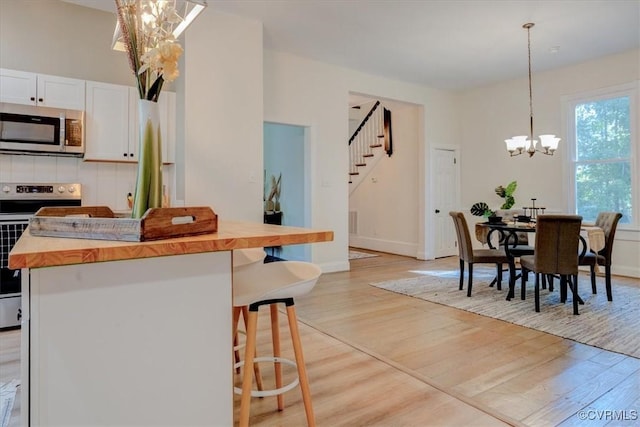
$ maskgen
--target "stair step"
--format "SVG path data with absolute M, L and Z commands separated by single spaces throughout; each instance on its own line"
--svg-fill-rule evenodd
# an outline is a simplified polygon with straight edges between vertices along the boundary
M 349 175 L 353 175 L 351 176 L 355 175 L 359 175 L 359 172 L 349 172 Z
M 375 148 L 382 147 L 382 144 L 374 144 L 369 146 L 372 148 Z

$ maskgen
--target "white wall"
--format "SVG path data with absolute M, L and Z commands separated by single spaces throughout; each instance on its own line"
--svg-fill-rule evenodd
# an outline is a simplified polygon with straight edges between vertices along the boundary
M 514 135 L 528 133 L 529 123 L 528 84 L 526 78 L 475 89 L 459 93 L 458 100 L 462 150 L 461 158 L 462 204 L 459 209 L 467 212 L 472 204 L 478 201 L 498 204 L 502 201 L 492 191 L 498 185 L 504 185 L 513 180 L 518 180 L 515 207 L 530 206 L 532 198 L 537 198 L 536 204 L 560 212 L 567 212 L 568 205 L 566 174 L 567 150 L 565 145 L 567 138 L 562 125 L 561 98 L 567 95 L 640 80 L 640 51 L 636 50 L 548 72 L 533 73 L 533 94 L 534 136 L 543 133 L 551 133 L 563 137 L 558 151 L 553 157 L 537 153 L 531 159 L 526 155 L 510 158 L 505 149 L 504 139 Z M 638 229 L 620 225 L 617 233 L 613 256 L 613 269 L 615 273 L 640 277 L 640 233 Z M 469 217 L 470 224 L 480 221 L 478 217 Z
M 358 232 L 350 236 L 350 246 L 416 257 L 417 252 L 419 221 L 418 185 L 419 181 L 418 158 L 420 140 L 418 135 L 420 110 L 413 104 L 382 100 L 381 108 L 388 108 L 391 112 L 391 123 L 393 143 L 393 153 L 391 157 L 384 155 L 371 171 L 361 171 L 367 174 L 365 178 L 351 194 L 349 198 L 349 210 L 358 213 Z M 385 150 L 382 146 L 376 150 Z
M 262 222 L 263 129 L 262 36 L 262 26 L 260 22 L 218 13 L 212 8 L 207 8 L 185 33 L 186 50 L 185 65 L 184 123 L 185 129 L 185 201 L 187 205 L 204 205 L 212 207 L 221 220 L 245 220 Z
M 418 182 L 413 196 L 417 198 L 418 213 L 401 214 L 394 220 L 406 224 L 409 230 L 416 230 L 415 217 L 418 231 L 417 257 L 426 257 L 433 253 L 432 243 L 423 237 L 429 230 L 424 230 L 424 214 L 430 201 L 425 189 L 427 185 L 426 144 L 450 144 L 458 142 L 454 112 L 454 96 L 445 92 L 370 75 L 287 54 L 266 50 L 264 59 L 265 121 L 295 124 L 310 127 L 311 151 L 312 227 L 327 228 L 334 230 L 335 238 L 333 243 L 313 245 L 313 260 L 333 270 L 348 269 L 348 182 L 346 178 L 348 167 L 348 92 L 416 104 L 418 111 Z

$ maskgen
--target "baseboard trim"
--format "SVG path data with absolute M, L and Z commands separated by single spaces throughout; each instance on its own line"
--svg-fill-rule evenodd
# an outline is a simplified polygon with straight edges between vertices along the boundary
M 417 243 L 412 243 L 378 239 L 364 236 L 350 235 L 349 238 L 349 245 L 352 247 L 365 249 L 417 258 Z

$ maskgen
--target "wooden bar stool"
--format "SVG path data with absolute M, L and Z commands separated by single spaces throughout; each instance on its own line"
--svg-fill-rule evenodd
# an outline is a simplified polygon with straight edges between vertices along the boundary
M 247 328 L 244 360 L 236 363 L 237 366 L 257 364 L 266 361 L 274 363 L 276 382 L 276 388 L 272 390 L 252 390 L 252 370 L 244 369 L 241 389 L 234 386 L 234 392 L 241 395 L 239 426 L 248 426 L 249 421 L 251 397 L 277 396 L 277 406 L 279 411 L 284 409 L 283 393 L 300 384 L 308 426 L 315 426 L 315 421 L 295 310 L 294 298 L 306 294 L 312 290 L 321 273 L 320 267 L 312 263 L 295 261 L 285 261 L 255 265 L 250 268 L 234 270 L 233 287 L 233 300 L 234 308 L 248 306 Z M 273 356 L 255 357 L 258 313 L 259 308 L 267 304 L 270 308 L 273 348 Z M 277 303 L 285 304 L 296 362 L 280 357 L 280 350 Z M 297 378 L 288 385 L 282 385 L 282 363 L 297 367 Z
M 248 248 L 246 249 L 240 249 L 232 251 L 232 263 L 234 273 L 250 268 L 255 265 L 259 265 L 263 263 L 267 254 L 263 248 Z M 236 372 L 240 374 L 240 367 L 238 363 L 240 360 L 240 350 L 244 346 L 239 344 L 238 335 L 238 324 L 241 313 L 246 326 L 248 319 L 248 306 L 238 307 L 233 307 L 233 340 L 234 360 L 236 367 Z M 259 390 L 262 390 L 261 378 L 258 364 L 254 364 L 254 371 Z

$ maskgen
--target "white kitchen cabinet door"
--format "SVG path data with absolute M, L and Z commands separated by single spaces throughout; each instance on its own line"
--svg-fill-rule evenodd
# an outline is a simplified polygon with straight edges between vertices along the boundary
M 0 69 L 0 102 L 56 108 L 83 111 L 85 104 L 85 81 L 63 77 L 6 69 Z
M 81 111 L 85 109 L 85 81 L 76 79 L 48 75 L 38 74 L 37 79 L 37 97 L 38 105 L 40 106 Z
M 137 162 L 137 145 L 129 143 L 131 139 L 129 121 L 130 111 L 129 90 L 128 86 L 88 81 L 86 87 L 85 137 L 86 144 L 84 160 L 130 162 Z
M 176 126 L 176 92 L 163 92 L 160 97 L 159 101 L 160 105 L 160 112 L 162 119 L 161 124 L 161 128 L 163 155 L 163 163 L 171 164 L 175 163 Z
M 0 102 L 27 105 L 37 105 L 36 95 L 37 97 L 37 75 L 33 73 L 19 71 L 6 69 L 0 69 Z

